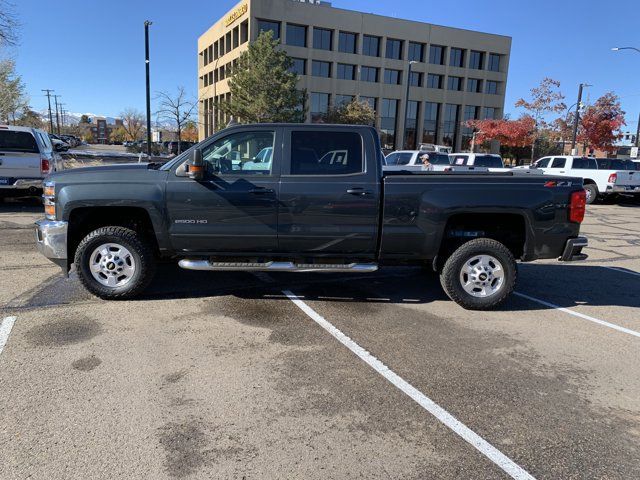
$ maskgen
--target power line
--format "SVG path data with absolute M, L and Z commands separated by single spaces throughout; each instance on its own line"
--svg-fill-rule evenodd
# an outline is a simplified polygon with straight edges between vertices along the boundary
M 41 91 L 45 92 L 48 100 L 48 111 L 50 123 L 50 132 L 53 133 L 53 121 L 52 117 L 51 104 L 50 100 L 51 94 L 55 90 L 48 89 L 44 89 Z

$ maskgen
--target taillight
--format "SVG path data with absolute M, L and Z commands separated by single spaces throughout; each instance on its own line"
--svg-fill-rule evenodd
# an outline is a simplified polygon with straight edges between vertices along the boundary
M 615 183 L 617 180 L 617 173 L 611 173 L 608 179 L 608 183 Z
M 44 174 L 49 174 L 50 172 L 50 163 L 48 159 L 44 157 L 41 157 L 41 173 Z
M 581 223 L 583 221 L 586 210 L 586 192 L 583 190 L 571 192 L 569 211 L 569 221 L 577 223 Z

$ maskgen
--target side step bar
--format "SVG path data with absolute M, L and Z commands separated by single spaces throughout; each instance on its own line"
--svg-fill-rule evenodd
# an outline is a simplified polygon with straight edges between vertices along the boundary
M 298 264 L 291 262 L 274 261 L 261 263 L 221 262 L 211 262 L 207 260 L 193 259 L 183 259 L 178 262 L 180 267 L 189 270 L 212 271 L 275 271 L 298 272 L 354 272 L 358 273 L 369 272 L 374 272 L 378 270 L 378 265 L 374 263 L 329 264 Z

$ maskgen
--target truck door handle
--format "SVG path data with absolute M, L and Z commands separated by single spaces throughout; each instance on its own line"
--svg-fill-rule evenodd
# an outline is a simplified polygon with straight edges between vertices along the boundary
M 368 190 L 366 190 L 361 187 L 353 187 L 355 188 L 350 188 L 346 190 L 346 193 L 353 195 L 356 195 L 363 196 L 372 194 L 372 192 Z
M 263 187 L 257 187 L 248 191 L 250 192 L 248 193 L 257 194 L 267 194 L 274 193 L 274 190 L 272 189 L 267 188 Z

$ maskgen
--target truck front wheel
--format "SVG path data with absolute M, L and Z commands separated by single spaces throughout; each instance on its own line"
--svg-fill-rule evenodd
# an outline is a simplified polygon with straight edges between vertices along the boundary
M 504 302 L 514 289 L 517 275 L 517 268 L 514 256 L 503 244 L 495 240 L 487 238 L 479 238 L 468 242 L 459 247 L 446 261 L 440 277 L 442 287 L 448 296 L 465 309 L 474 310 L 487 310 L 495 307 Z
M 97 229 L 86 236 L 80 243 L 76 251 L 74 260 L 79 278 L 86 289 L 97 296 L 104 299 L 122 299 L 134 297 L 142 292 L 148 285 L 152 279 L 155 272 L 155 259 L 152 251 L 138 233 L 127 228 L 116 226 L 108 226 Z

